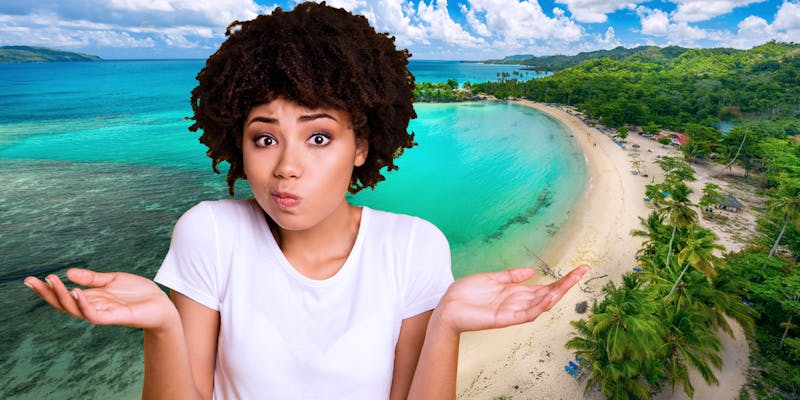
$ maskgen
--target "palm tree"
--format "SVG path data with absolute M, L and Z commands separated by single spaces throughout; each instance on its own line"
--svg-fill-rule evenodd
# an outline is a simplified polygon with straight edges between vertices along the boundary
M 732 166 L 733 164 L 737 159 L 743 147 L 747 137 L 747 131 L 744 131 L 744 134 L 741 142 L 735 154 L 727 165 L 716 175 L 714 176 L 718 176 L 720 175 L 727 169 L 731 169 L 732 172 Z
M 606 296 L 600 305 L 595 304 L 592 309 L 593 314 L 587 321 L 581 320 L 571 322 L 577 331 L 576 336 L 567 342 L 566 347 L 575 350 L 577 354 L 590 362 L 591 374 L 585 385 L 586 391 L 598 386 L 604 396 L 617 399 L 649 397 L 649 388 L 642 376 L 648 381 L 655 382 L 663 376 L 658 359 L 658 349 L 662 346 L 661 339 L 663 332 L 660 322 L 655 315 L 657 303 L 647 297 L 647 292 L 639 289 L 641 282 L 633 275 L 623 275 L 623 284 L 618 288 L 611 282 L 602 289 Z
M 642 226 L 645 227 L 641 230 L 631 230 L 630 235 L 634 237 L 643 237 L 647 239 L 643 242 L 643 248 L 639 250 L 639 255 L 644 254 L 653 254 L 656 246 L 663 243 L 663 242 L 666 237 L 666 230 L 663 222 L 664 218 L 653 210 L 646 219 L 638 217 Z
M 720 245 L 716 243 L 717 235 L 711 230 L 694 225 L 690 225 L 688 229 L 684 246 L 680 251 L 678 255 L 678 264 L 684 264 L 684 267 L 664 300 L 667 301 L 675 290 L 690 265 L 701 272 L 710 280 L 716 276 L 716 268 L 722 266 L 723 260 L 713 254 L 713 250 L 725 250 L 724 246 Z
M 668 331 L 664 338 L 664 346 L 662 347 L 667 378 L 672 383 L 673 391 L 677 383 L 681 383 L 687 396 L 693 397 L 694 389 L 688 375 L 687 365 L 697 369 L 705 381 L 710 384 L 718 384 L 718 381 L 711 368 L 720 369 L 723 363 L 719 355 L 721 348 L 721 342 L 710 326 L 703 311 L 692 307 L 681 307 L 677 308 L 665 306 L 661 318 L 666 324 Z
M 724 316 L 728 316 L 737 321 L 746 333 L 752 333 L 755 328 L 755 324 L 754 320 L 758 317 L 758 312 L 743 303 L 741 296 L 745 293 L 746 289 L 750 282 L 736 275 L 732 274 L 724 273 L 725 269 L 721 269 L 723 273 L 719 273 L 711 282 L 712 290 L 703 293 L 696 297 L 704 304 L 708 306 L 713 312 L 709 313 L 712 317 L 713 327 L 721 329 L 733 337 L 733 331 Z
M 678 227 L 685 227 L 697 221 L 697 214 L 692 208 L 693 205 L 688 198 L 688 195 L 692 193 L 691 189 L 683 183 L 675 184 L 670 193 L 672 199 L 668 203 L 664 208 L 659 209 L 659 213 L 666 218 L 669 224 L 673 227 L 671 236 L 668 247 L 668 252 L 665 264 L 669 265 L 672 251 L 672 246 L 675 236 L 676 231 Z
M 790 222 L 796 226 L 800 226 L 800 188 L 794 186 L 788 183 L 784 183 L 780 187 L 776 196 L 767 202 L 768 209 L 775 214 L 783 217 L 783 222 L 781 230 L 774 243 L 768 255 L 768 259 L 773 256 L 778 246 L 787 226 Z

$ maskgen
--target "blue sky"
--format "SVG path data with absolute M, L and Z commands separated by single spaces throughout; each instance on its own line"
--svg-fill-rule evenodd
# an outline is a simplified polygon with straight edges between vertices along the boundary
M 410 49 L 416 59 L 451 59 L 474 60 L 497 58 L 515 54 L 551 55 L 649 44 L 663 46 L 749 48 L 773 39 L 786 42 L 800 42 L 800 0 L 449 0 L 329 0 L 328 4 L 365 15 L 378 30 L 389 32 L 397 37 L 397 44 Z M 296 1 L 246 0 L 78 0 L 41 1 L 0 0 L 0 45 L 28 45 L 52 47 L 98 55 L 104 58 L 206 58 L 223 41 L 225 28 L 230 21 L 249 19 L 260 13 L 268 13 L 276 7 L 292 9 Z

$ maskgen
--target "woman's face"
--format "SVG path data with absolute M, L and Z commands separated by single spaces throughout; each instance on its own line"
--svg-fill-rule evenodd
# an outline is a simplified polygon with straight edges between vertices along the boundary
M 346 207 L 345 197 L 354 167 L 364 164 L 368 147 L 366 141 L 356 139 L 349 114 L 344 110 L 322 108 L 309 109 L 289 100 L 279 98 L 251 109 L 244 123 L 242 146 L 245 174 L 257 202 L 282 229 L 299 231 L 314 227 L 340 207 Z

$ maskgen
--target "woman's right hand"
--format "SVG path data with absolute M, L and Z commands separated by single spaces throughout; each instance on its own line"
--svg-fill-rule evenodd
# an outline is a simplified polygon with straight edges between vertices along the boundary
M 74 288 L 70 291 L 56 275 L 52 274 L 46 277 L 46 283 L 34 277 L 25 278 L 24 283 L 32 289 L 51 306 L 74 317 L 84 319 L 93 324 L 102 325 L 119 325 L 156 330 L 166 329 L 180 319 L 177 310 L 168 297 L 152 280 L 133 274 L 118 272 L 102 273 L 84 269 L 73 268 L 67 271 L 67 276 L 70 281 L 88 288 L 84 289 Z

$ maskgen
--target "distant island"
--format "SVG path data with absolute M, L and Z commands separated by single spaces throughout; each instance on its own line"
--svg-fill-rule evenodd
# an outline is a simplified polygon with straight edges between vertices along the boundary
M 86 54 L 63 51 L 55 49 L 41 47 L 21 46 L 0 46 L 0 63 L 38 62 L 54 62 L 77 61 L 103 61 L 100 57 Z
M 661 48 L 654 46 L 641 46 L 629 49 L 620 46 L 610 50 L 601 50 L 579 53 L 574 56 L 561 55 L 543 56 L 538 57 L 529 54 L 508 56 L 500 60 L 486 60 L 478 62 L 490 64 L 500 64 L 525 65 L 524 70 L 547 71 L 554 72 L 579 65 L 588 60 L 603 58 L 617 61 L 630 60 L 656 60 L 665 61 L 675 58 L 691 49 L 675 46 Z

